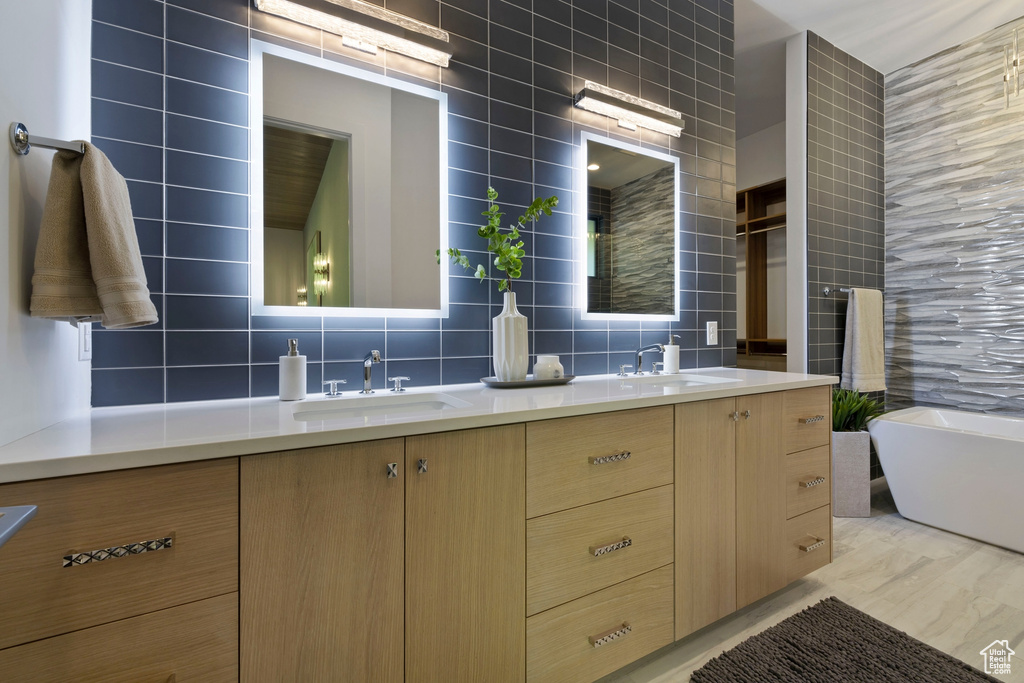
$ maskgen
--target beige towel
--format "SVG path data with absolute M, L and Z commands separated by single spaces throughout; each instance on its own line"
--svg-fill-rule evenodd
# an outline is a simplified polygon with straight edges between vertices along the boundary
M 62 151 L 55 153 L 35 258 L 35 273 L 32 280 L 31 314 L 36 317 L 98 320 L 108 329 L 130 328 L 158 322 L 157 312 L 150 298 L 135 230 L 126 182 L 98 148 L 86 143 L 85 155 Z
M 884 337 L 882 295 L 878 290 L 853 288 L 850 293 L 848 304 L 841 384 L 842 388 L 866 392 L 882 391 L 886 390 L 884 360 Z

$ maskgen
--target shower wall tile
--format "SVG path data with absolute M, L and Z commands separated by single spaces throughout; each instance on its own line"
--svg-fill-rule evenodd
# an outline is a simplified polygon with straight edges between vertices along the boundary
M 823 293 L 824 286 L 833 289 L 856 287 L 885 290 L 884 256 L 885 214 L 883 185 L 885 180 L 883 75 L 809 31 L 808 36 L 808 203 L 807 210 L 809 326 L 808 372 L 831 375 L 841 375 L 847 296 L 837 291 L 827 298 Z
M 1020 161 L 1021 116 L 1024 98 L 1010 96 L 1007 107 L 1001 80 L 1003 47 L 1012 44 L 1014 31 L 1024 27 L 1020 19 L 888 75 L 885 84 L 887 130 L 885 308 L 888 399 L 893 408 L 920 405 L 1020 416 L 1024 387 L 1024 268 L 1024 219 L 1020 190 L 1024 182 L 1024 168 Z
M 162 323 L 142 331 L 97 331 L 93 383 L 94 406 L 273 395 L 277 392 L 277 357 L 285 353 L 287 338 L 297 338 L 308 359 L 309 391 L 315 393 L 323 377 L 348 379 L 350 389 L 361 381 L 363 355 L 374 347 L 386 360 L 374 374 L 374 387 L 384 388 L 386 376 L 409 375 L 411 385 L 472 382 L 490 374 L 491 318 L 501 309 L 501 294 L 455 267 L 450 270 L 450 313 L 447 319 L 251 317 L 248 302 L 249 208 L 248 40 L 256 37 L 444 91 L 449 96 L 449 212 L 451 243 L 481 262 L 487 258 L 476 232 L 487 185 L 494 185 L 511 216 L 537 196 L 559 195 L 558 211 L 522 232 L 527 254 L 522 278 L 515 286 L 521 309 L 530 317 L 531 351 L 559 353 L 568 373 L 603 373 L 631 360 L 633 342 L 660 341 L 670 327 L 582 320 L 574 306 L 573 212 L 581 203 L 573 191 L 580 133 L 584 130 L 629 141 L 680 158 L 681 319 L 671 329 L 685 340 L 682 357 L 688 366 L 734 364 L 735 283 L 733 250 L 721 235 L 731 234 L 731 197 L 735 190 L 732 3 L 651 2 L 573 3 L 562 0 L 384 0 L 384 6 L 449 30 L 454 54 L 451 69 L 438 69 L 395 55 L 366 56 L 343 47 L 337 37 L 257 11 L 249 0 L 94 0 L 92 136 L 128 178 L 138 236 Z M 572 108 L 571 96 L 588 78 L 682 110 L 686 129 L 680 139 L 620 129 L 610 119 Z M 696 327 L 704 315 L 723 321 L 721 345 L 705 349 Z M 698 217 L 715 221 L 714 239 L 697 241 Z M 701 167 L 701 182 L 686 178 Z

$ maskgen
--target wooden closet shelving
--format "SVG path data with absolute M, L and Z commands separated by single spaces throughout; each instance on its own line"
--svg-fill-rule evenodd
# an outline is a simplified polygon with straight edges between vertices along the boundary
M 737 340 L 738 366 L 765 369 L 785 369 L 786 339 L 769 337 L 768 272 L 768 235 L 774 231 L 786 229 L 786 183 L 784 179 L 739 191 L 736 198 L 737 210 L 736 231 L 737 241 L 743 240 L 745 247 L 745 267 L 746 271 L 745 298 L 745 335 Z

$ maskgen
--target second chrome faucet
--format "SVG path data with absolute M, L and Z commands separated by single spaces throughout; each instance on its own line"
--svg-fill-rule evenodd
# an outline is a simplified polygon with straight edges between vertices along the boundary
M 370 394 L 374 393 L 371 383 L 371 369 L 373 364 L 382 362 L 379 350 L 372 350 L 367 353 L 364 359 L 364 386 L 361 392 L 363 394 Z

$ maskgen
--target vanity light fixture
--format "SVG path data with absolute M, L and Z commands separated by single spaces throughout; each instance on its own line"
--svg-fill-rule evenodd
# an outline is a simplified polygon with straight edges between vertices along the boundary
M 321 0 L 320 5 L 326 2 L 339 8 L 348 18 L 325 12 L 288 0 L 254 0 L 256 8 L 261 11 L 295 21 L 341 36 L 344 45 L 373 54 L 380 48 L 444 67 L 448 67 L 451 53 L 446 50 L 450 35 L 445 31 L 361 0 Z M 408 39 L 408 34 L 417 34 L 417 40 Z
M 683 127 L 680 112 L 647 100 L 589 81 L 585 81 L 585 86 L 574 98 L 574 106 L 618 120 L 618 126 L 635 131 L 638 126 L 675 137 L 680 137 Z
M 1019 78 L 1022 65 L 1022 57 L 1019 47 L 1019 27 L 1013 31 L 1013 41 L 1012 46 L 1004 46 L 1004 69 L 1003 80 L 1004 86 L 1005 108 L 1009 109 L 1010 101 L 1010 92 L 1013 91 L 1014 96 L 1018 96 L 1020 91 L 1019 82 Z
M 330 280 L 330 264 L 326 255 L 321 252 L 317 252 L 314 257 L 313 262 L 313 282 L 314 292 L 318 297 L 322 297 L 326 293 Z
M 307 288 L 304 286 L 297 288 L 297 306 L 308 306 L 308 299 Z

